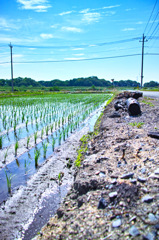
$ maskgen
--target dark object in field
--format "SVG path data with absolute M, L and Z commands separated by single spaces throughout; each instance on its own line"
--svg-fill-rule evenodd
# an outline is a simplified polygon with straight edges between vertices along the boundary
M 133 98 L 138 99 L 138 98 L 143 96 L 143 93 L 141 92 L 128 92 L 127 91 L 120 93 L 117 97 L 117 99 L 125 98 L 129 99 L 127 98 Z
M 125 101 L 124 101 L 120 99 L 121 100 L 116 100 L 114 104 L 114 107 L 117 112 L 119 109 L 124 109 L 125 107 Z
M 115 112 L 113 113 L 110 115 L 109 114 L 109 118 L 120 118 L 121 116 L 119 113 Z
M 159 139 L 159 132 L 149 132 L 148 135 L 150 137 Z
M 141 114 L 140 106 L 138 101 L 136 99 L 132 98 L 128 98 L 126 102 L 127 107 L 129 114 L 129 115 L 134 116 Z

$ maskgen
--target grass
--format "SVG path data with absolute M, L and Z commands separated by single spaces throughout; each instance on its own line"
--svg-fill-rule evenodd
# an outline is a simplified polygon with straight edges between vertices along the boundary
M 104 113 L 102 112 L 96 122 L 94 128 L 94 132 L 89 132 L 89 133 L 85 135 L 80 139 L 81 145 L 77 152 L 78 153 L 77 158 L 75 161 L 75 165 L 76 167 L 80 167 L 81 166 L 81 162 L 84 160 L 84 156 L 85 154 L 88 150 L 88 141 L 92 139 L 93 137 L 94 136 L 98 134 L 100 130 L 99 127 L 100 129 L 100 125 L 102 118 L 102 117 Z M 114 99 L 117 94 L 116 90 L 113 95 L 107 102 L 106 106 Z
M 154 107 L 154 104 L 151 102 L 145 101 L 147 100 L 142 100 L 142 103 L 146 104 L 152 107 Z
M 139 123 L 135 122 L 129 123 L 129 125 L 133 127 L 137 126 L 135 127 L 140 128 L 145 124 L 142 122 L 137 122 Z

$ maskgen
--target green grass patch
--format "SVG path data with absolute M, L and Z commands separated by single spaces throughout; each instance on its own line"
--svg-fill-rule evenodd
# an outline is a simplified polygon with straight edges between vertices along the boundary
M 89 134 L 83 135 L 84 136 L 80 139 L 81 145 L 77 152 L 78 154 L 77 158 L 75 162 L 75 166 L 78 167 L 82 166 L 81 165 L 81 163 L 84 159 L 84 156 L 85 154 L 88 150 L 88 141 L 91 140 L 94 135 L 94 133 L 92 132 L 87 133 Z
M 140 128 L 145 124 L 142 122 L 136 123 L 138 122 L 133 122 L 128 124 L 131 125 L 129 126 Z
M 146 104 L 152 107 L 154 107 L 154 104 L 151 102 L 145 101 L 147 100 L 142 100 L 142 103 Z
M 89 132 L 88 134 L 84 135 L 83 136 L 80 140 L 81 144 L 81 145 L 77 152 L 78 152 L 78 154 L 77 158 L 75 162 L 75 166 L 78 167 L 82 166 L 81 165 L 81 163 L 84 159 L 85 154 L 88 150 L 88 141 L 92 139 L 95 136 L 99 134 L 100 130 L 100 126 L 102 118 L 102 117 L 104 113 L 102 112 L 96 122 L 94 128 L 94 132 Z M 106 106 L 112 101 L 117 94 L 118 93 L 114 93 L 112 97 L 109 99 L 108 100 Z

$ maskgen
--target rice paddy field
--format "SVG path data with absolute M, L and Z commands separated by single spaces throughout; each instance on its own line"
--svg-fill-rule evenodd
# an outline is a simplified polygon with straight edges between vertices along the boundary
M 106 102 L 111 96 L 111 94 L 51 94 L 34 96 L 1 98 L 0 101 L 0 187 L 0 204 L 3 202 L 22 185 L 26 185 L 28 180 L 34 175 L 50 156 L 54 154 L 55 149 L 60 145 L 74 132 L 83 127 L 85 121 L 89 118 L 92 113 L 106 103 Z

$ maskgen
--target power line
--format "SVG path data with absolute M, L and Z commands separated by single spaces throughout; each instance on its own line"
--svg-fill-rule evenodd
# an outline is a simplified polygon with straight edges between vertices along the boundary
M 143 54 L 139 53 L 135 53 L 137 54 L 122 55 L 116 56 L 103 57 L 91 58 L 75 59 L 61 60 L 52 60 L 36 61 L 27 61 L 19 62 L 15 62 L 13 63 L 20 64 L 26 64 L 41 63 L 53 63 L 68 62 L 72 62 L 87 61 L 98 60 L 111 59 L 120 58 L 129 57 L 136 56 L 140 56 Z M 144 55 L 159 55 L 159 53 L 147 53 Z M 9 62 L 0 62 L 0 64 L 7 64 L 11 62 Z
M 144 35 L 145 33 L 145 32 L 151 19 L 153 13 L 156 6 L 158 0 L 156 0 L 156 1 L 153 8 L 147 23 L 145 28 L 144 31 Z
M 66 45 L 61 46 L 63 45 L 59 46 L 35 46 L 23 45 L 19 45 L 15 44 L 14 47 L 21 48 L 45 48 L 43 49 L 47 48 L 50 49 L 48 48 L 61 49 L 59 48 L 63 49 L 70 48 L 75 48 L 90 47 L 101 46 L 115 44 L 124 43 L 133 41 L 141 39 L 139 38 L 141 37 L 136 37 L 134 38 L 121 40 L 109 42 L 95 43 L 90 44 L 74 45 L 75 46 L 71 45 L 73 46 L 69 45 L 65 46 Z
M 148 39 L 148 40 L 152 38 L 153 34 L 155 34 L 155 32 L 157 29 L 159 25 L 159 23 L 158 23 L 152 33 Z

